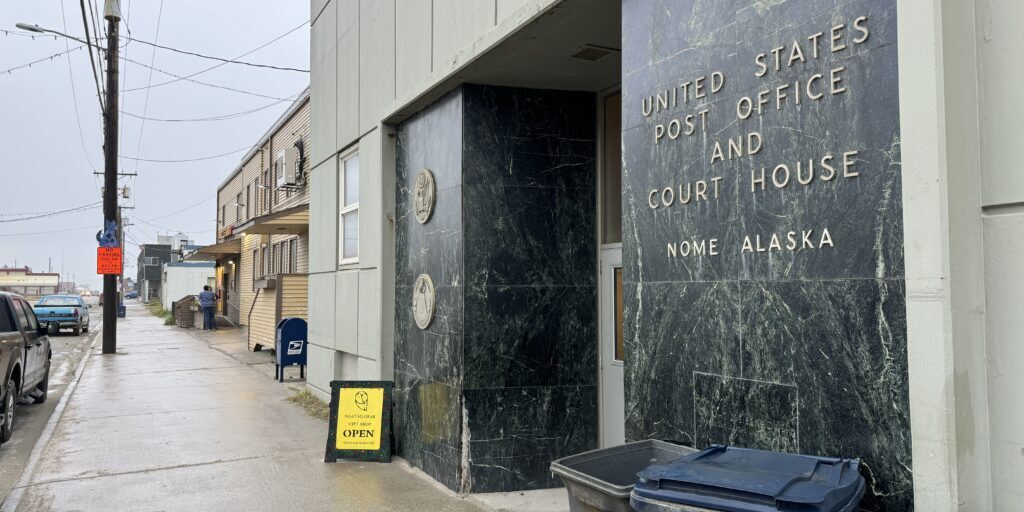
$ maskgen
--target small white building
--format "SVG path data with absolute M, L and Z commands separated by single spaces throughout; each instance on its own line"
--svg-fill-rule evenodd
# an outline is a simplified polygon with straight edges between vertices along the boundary
M 162 294 L 160 299 L 164 309 L 170 310 L 173 302 L 190 295 L 198 295 L 206 285 L 213 286 L 215 281 L 215 262 L 169 262 L 163 265 L 161 284 Z

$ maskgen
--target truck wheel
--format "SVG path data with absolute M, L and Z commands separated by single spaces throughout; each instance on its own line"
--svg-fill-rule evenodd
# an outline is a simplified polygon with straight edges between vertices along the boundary
M 81 327 L 75 327 L 73 330 L 73 335 L 75 336 L 79 336 L 82 332 L 82 331 Z
M 36 386 L 36 390 L 42 395 L 35 399 L 35 404 L 40 404 L 46 402 L 47 397 L 49 374 L 51 364 L 51 360 L 49 358 L 46 363 L 44 375 L 42 381 Z
M 12 379 L 7 382 L 7 392 L 3 404 L 4 404 L 2 422 L 0 422 L 0 442 L 5 442 L 9 440 L 13 433 L 13 425 L 17 390 L 15 382 Z
M 89 332 L 89 328 L 88 324 L 82 328 L 82 332 L 84 333 L 88 333 Z

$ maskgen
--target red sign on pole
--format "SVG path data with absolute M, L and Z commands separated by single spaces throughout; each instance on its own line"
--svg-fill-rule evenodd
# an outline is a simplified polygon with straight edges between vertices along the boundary
M 119 247 L 99 247 L 97 254 L 97 274 L 108 275 L 118 275 L 122 273 L 122 249 Z

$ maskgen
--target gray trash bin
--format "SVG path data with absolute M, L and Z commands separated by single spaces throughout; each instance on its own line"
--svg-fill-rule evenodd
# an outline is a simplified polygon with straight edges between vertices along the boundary
M 656 440 L 646 440 L 618 446 L 590 451 L 556 460 L 551 465 L 551 471 L 560 477 L 567 490 L 571 512 L 632 512 L 629 501 L 631 492 L 637 479 L 637 473 L 652 465 L 664 464 L 696 451 L 692 448 Z

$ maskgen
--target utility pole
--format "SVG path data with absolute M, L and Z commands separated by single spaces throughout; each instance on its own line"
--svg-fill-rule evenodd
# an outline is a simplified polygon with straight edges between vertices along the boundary
M 105 223 L 113 221 L 118 223 L 117 231 L 120 237 L 120 213 L 118 207 L 118 72 L 119 28 L 120 16 L 118 0 L 105 0 L 104 16 L 107 21 L 106 84 L 106 93 L 104 107 L 104 154 L 105 158 L 103 207 Z M 117 313 L 120 301 L 117 288 L 118 275 L 103 275 L 103 333 L 102 354 L 116 354 Z

